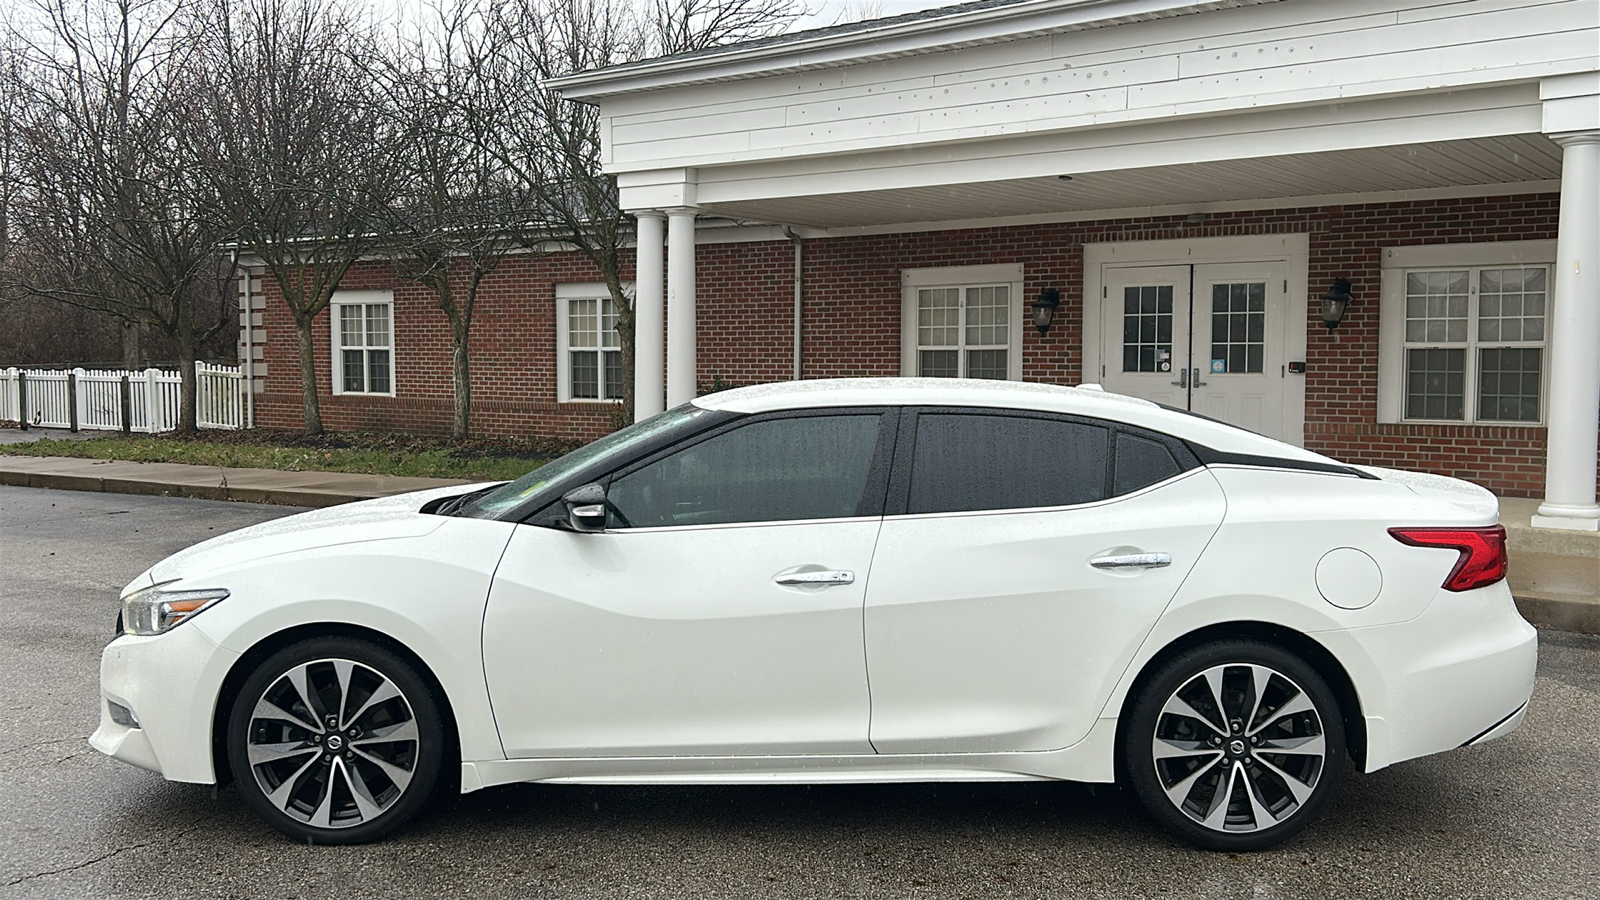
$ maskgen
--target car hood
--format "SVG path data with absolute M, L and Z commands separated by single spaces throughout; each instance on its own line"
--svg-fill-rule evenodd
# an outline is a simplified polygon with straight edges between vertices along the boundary
M 133 580 L 123 593 L 153 584 L 224 570 L 242 563 L 308 549 L 426 535 L 441 526 L 446 518 L 419 512 L 430 500 L 463 494 L 488 487 L 489 483 L 445 487 L 350 503 L 302 513 L 251 526 L 204 541 L 164 559 Z

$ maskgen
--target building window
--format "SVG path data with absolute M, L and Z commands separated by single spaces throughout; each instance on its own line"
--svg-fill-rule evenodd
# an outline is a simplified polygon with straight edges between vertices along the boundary
M 335 394 L 354 393 L 394 395 L 393 320 L 392 294 L 387 291 L 342 291 L 336 293 L 330 303 L 333 352 L 333 385 Z
M 1541 418 L 1541 390 L 1548 276 L 1546 267 L 1498 268 L 1407 271 L 1405 278 L 1405 418 L 1412 420 L 1481 421 L 1538 423 Z
M 1021 376 L 1021 265 L 1000 265 L 904 270 L 903 350 L 902 375 L 927 377 L 957 377 L 1019 380 Z
M 623 368 L 615 302 L 604 284 L 557 285 L 558 377 L 560 399 L 567 401 L 600 400 L 611 401 L 620 400 L 623 395 Z
M 1420 261 L 1446 264 L 1386 268 L 1380 330 L 1385 344 L 1379 375 L 1390 369 L 1382 400 L 1392 409 L 1389 418 L 1383 415 L 1385 403 L 1380 402 L 1380 420 L 1499 424 L 1540 424 L 1544 419 L 1547 322 L 1552 278 L 1549 266 L 1536 253 L 1500 251 L 1486 255 L 1440 248 L 1403 248 Z M 1448 265 L 1451 254 L 1470 264 Z M 1549 242 L 1518 242 L 1516 248 Z

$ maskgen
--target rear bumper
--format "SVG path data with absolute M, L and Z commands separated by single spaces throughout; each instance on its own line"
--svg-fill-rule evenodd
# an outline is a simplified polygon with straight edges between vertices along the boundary
M 1422 614 L 1408 622 L 1315 635 L 1345 664 L 1360 696 L 1367 734 L 1366 772 L 1399 762 L 1508 735 L 1520 724 L 1533 690 L 1537 658 L 1537 632 L 1517 612 L 1505 581 L 1461 594 L 1441 591 Z
M 181 626 L 163 635 L 140 637 L 123 635 L 105 647 L 101 663 L 101 722 L 89 741 L 91 747 L 123 762 L 161 774 L 167 780 L 208 784 L 216 782 L 211 750 L 212 717 L 221 683 L 238 654 L 217 647 L 196 628 Z M 115 703 L 131 711 L 138 723 L 136 728 L 115 721 L 108 704 Z

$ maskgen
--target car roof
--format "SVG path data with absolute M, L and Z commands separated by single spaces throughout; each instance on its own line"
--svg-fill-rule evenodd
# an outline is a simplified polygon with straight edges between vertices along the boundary
M 1227 453 L 1274 457 L 1338 464 L 1328 457 L 1216 420 L 1164 407 L 1143 399 L 1107 392 L 1095 385 L 1071 387 L 1037 383 L 973 379 L 927 378 L 853 378 L 788 381 L 737 388 L 696 398 L 693 403 L 701 408 L 747 414 L 782 410 L 848 406 L 933 406 L 1001 408 L 1059 413 L 1116 421 L 1165 433 Z

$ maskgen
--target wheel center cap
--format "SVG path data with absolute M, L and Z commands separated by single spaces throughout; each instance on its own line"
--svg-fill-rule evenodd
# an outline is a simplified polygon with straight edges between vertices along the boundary
M 325 744 L 329 751 L 336 752 L 342 749 L 344 744 L 344 740 L 342 736 L 335 734 L 327 737 Z
M 1244 740 L 1235 739 L 1230 742 L 1228 746 L 1229 751 L 1232 755 L 1239 756 L 1245 754 L 1246 746 Z

